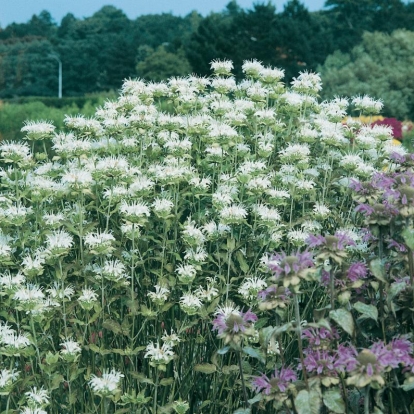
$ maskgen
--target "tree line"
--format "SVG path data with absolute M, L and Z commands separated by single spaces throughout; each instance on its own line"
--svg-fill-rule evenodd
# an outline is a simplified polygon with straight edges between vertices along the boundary
M 0 98 L 10 98 L 18 96 L 53 96 L 57 94 L 58 74 L 56 56 L 63 62 L 63 96 L 75 96 L 118 89 L 127 77 L 141 77 L 156 82 L 172 76 L 182 76 L 192 72 L 205 76 L 210 73 L 209 62 L 217 57 L 234 60 L 236 77 L 241 77 L 241 63 L 247 59 L 257 59 L 268 65 L 285 68 L 287 82 L 301 70 L 314 70 L 336 51 L 343 54 L 350 53 L 362 40 L 365 31 L 372 32 L 377 31 L 390 34 L 397 29 L 410 29 L 414 20 L 414 4 L 396 0 L 327 0 L 323 9 L 312 13 L 298 0 L 289 0 L 279 12 L 271 2 L 257 3 L 250 9 L 243 9 L 233 0 L 220 13 L 212 13 L 204 17 L 194 11 L 183 18 L 167 13 L 155 15 L 143 15 L 133 20 L 129 19 L 123 11 L 113 6 L 105 6 L 90 17 L 79 19 L 68 13 L 59 24 L 54 21 L 50 13 L 46 11 L 34 16 L 26 23 L 13 23 L 0 30 Z

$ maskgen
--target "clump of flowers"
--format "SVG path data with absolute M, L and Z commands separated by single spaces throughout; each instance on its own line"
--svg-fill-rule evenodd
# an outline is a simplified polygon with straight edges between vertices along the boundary
M 239 348 L 243 340 L 255 335 L 254 324 L 257 320 L 257 316 L 249 310 L 247 312 L 243 312 L 232 306 L 225 306 L 217 310 L 215 314 L 215 318 L 213 321 L 213 331 L 217 331 L 218 337 L 224 339 L 224 343 Z

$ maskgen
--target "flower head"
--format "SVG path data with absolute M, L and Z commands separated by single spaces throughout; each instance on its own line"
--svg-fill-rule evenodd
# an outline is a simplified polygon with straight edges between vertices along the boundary
M 91 375 L 91 379 L 89 380 L 89 384 L 93 392 L 99 395 L 106 396 L 115 394 L 120 391 L 119 387 L 121 379 L 125 376 L 114 369 L 109 370 L 104 370 L 101 378 L 95 375 Z

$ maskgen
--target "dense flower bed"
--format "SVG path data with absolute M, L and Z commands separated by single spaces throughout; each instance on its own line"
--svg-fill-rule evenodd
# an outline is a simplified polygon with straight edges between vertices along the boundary
M 250 60 L 242 66 L 247 79 L 237 85 L 231 74 L 231 61 L 212 61 L 212 78 L 190 77 L 157 84 L 127 79 L 119 98 L 100 107 L 93 118 L 66 117 L 66 131 L 58 131 L 47 121 L 28 122 L 23 128 L 28 143 L 1 142 L 0 249 L 0 354 L 0 411 L 30 413 L 248 413 L 252 412 L 305 413 L 409 412 L 414 384 L 413 323 L 414 176 L 412 172 L 413 158 L 401 147 L 392 146 L 392 131 L 389 126 L 364 124 L 354 120 L 341 124 L 349 106 L 370 117 L 380 111 L 382 104 L 366 96 L 319 103 L 317 97 L 322 85 L 318 74 L 303 72 L 287 87 L 281 82 L 284 72 Z M 52 151 L 44 144 L 50 139 Z

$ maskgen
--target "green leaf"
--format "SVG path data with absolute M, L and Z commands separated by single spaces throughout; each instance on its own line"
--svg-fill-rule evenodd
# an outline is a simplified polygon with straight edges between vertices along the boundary
M 328 409 L 334 413 L 341 414 L 345 413 L 346 411 L 345 404 L 342 397 L 340 390 L 338 388 L 334 388 L 334 389 L 327 390 L 323 395 L 323 401 L 325 405 Z
M 50 389 L 51 391 L 57 389 L 62 382 L 64 381 L 64 377 L 63 376 L 59 374 L 56 374 L 52 376 L 51 386 Z
M 103 327 L 104 328 L 111 331 L 116 335 L 122 333 L 122 329 L 120 324 L 117 321 L 109 319 L 110 320 L 105 320 L 102 325 Z
M 321 406 L 321 396 L 317 390 L 312 390 L 308 392 L 307 390 L 303 390 L 298 393 L 295 399 L 295 406 L 298 414 L 319 414 Z
M 228 375 L 232 373 L 230 372 L 238 372 L 239 370 L 239 369 L 238 365 L 224 365 L 221 370 L 221 371 L 224 375 Z
M 354 325 L 354 321 L 351 313 L 348 311 L 342 308 L 329 312 L 329 314 L 330 318 L 334 320 L 342 329 L 350 335 L 352 336 L 354 333 L 355 326 Z
M 243 347 L 242 350 L 243 352 L 251 357 L 258 359 L 260 362 L 264 363 L 265 361 L 265 359 L 263 355 L 259 350 L 249 346 L 245 347 Z
M 170 385 L 174 383 L 174 378 L 172 377 L 168 377 L 170 378 L 164 378 L 160 381 L 160 385 L 162 386 L 166 386 Z
M 410 250 L 414 250 L 414 229 L 409 228 L 405 228 L 401 233 L 402 236 L 405 242 L 405 243 Z
M 236 258 L 239 264 L 241 269 L 245 274 L 248 273 L 248 272 L 250 268 L 247 262 L 244 257 L 242 252 L 239 249 L 236 253 Z
M 414 388 L 414 376 L 410 376 L 412 377 L 408 377 L 404 382 L 404 383 L 401 387 L 403 390 L 407 392 L 413 390 Z
M 388 301 L 392 301 L 396 296 L 404 290 L 406 289 L 407 285 L 405 282 L 394 282 L 396 283 L 392 283 L 389 288 L 387 294 L 387 299 Z
M 194 371 L 201 372 L 205 374 L 211 374 L 215 372 L 216 372 L 217 367 L 216 366 L 212 364 L 207 363 L 205 364 L 198 364 L 194 366 Z
M 368 305 L 361 302 L 356 302 L 353 307 L 356 310 L 362 314 L 364 318 L 369 318 L 375 320 L 377 323 L 378 315 L 378 310 L 375 306 L 371 305 Z
M 249 408 L 238 408 L 237 410 L 232 413 L 234 414 L 251 414 L 251 409 Z
M 262 394 L 260 393 L 258 394 L 254 397 L 253 398 L 248 400 L 248 403 L 251 405 L 256 404 L 254 403 L 258 402 L 262 400 Z
M 227 353 L 230 349 L 230 346 L 226 346 L 222 348 L 217 351 L 217 354 L 223 355 Z
M 386 283 L 387 282 L 386 278 L 386 274 L 385 270 L 384 265 L 381 259 L 378 258 L 373 260 L 370 263 L 370 269 L 375 278 L 376 278 L 382 282 Z
M 270 318 L 265 317 L 264 318 L 260 318 L 255 324 L 255 329 L 259 330 L 260 329 L 264 327 L 267 323 L 269 319 Z

